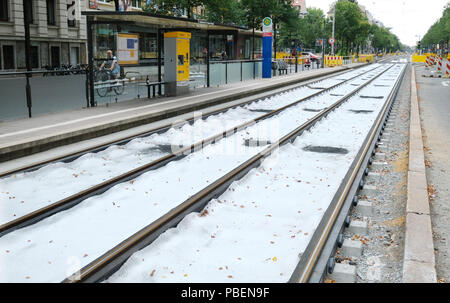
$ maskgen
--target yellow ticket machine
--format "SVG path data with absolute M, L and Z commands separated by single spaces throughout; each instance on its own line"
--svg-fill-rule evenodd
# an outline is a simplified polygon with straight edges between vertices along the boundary
M 190 92 L 189 91 L 190 43 L 191 33 L 183 32 L 168 32 L 164 34 L 164 80 L 166 83 L 165 87 L 166 91 L 166 95 L 175 96 Z

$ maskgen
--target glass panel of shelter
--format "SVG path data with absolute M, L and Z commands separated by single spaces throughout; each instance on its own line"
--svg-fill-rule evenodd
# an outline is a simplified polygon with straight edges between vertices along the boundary
M 117 33 L 123 33 L 138 34 L 139 56 L 138 64 L 120 64 L 123 76 L 127 79 L 121 82 L 124 86 L 124 92 L 118 95 L 115 90 L 108 88 L 107 95 L 97 93 L 97 87 L 105 88 L 98 83 L 94 85 L 94 97 L 97 104 L 111 103 L 138 98 L 146 98 L 148 94 L 148 89 L 146 82 L 158 82 L 158 28 L 127 24 L 93 24 L 94 71 L 95 69 L 94 79 L 98 72 L 98 68 L 107 59 L 106 50 L 113 50 L 113 55 L 117 56 Z M 217 63 L 223 61 L 236 60 L 237 37 L 235 33 L 228 31 L 223 33 L 215 31 L 209 34 L 209 41 L 206 30 L 185 30 L 192 33 L 190 44 L 190 88 L 207 87 L 207 51 L 209 42 L 210 79 L 210 85 L 215 85 L 229 83 L 240 79 L 244 81 L 260 75 L 261 71 L 255 63 L 247 63 L 230 65 L 229 70 L 224 66 L 212 66 L 218 64 L 225 64 L 225 62 Z M 239 50 L 239 59 L 252 59 L 253 37 L 247 36 L 244 43 L 244 50 Z M 255 39 L 255 59 L 261 58 L 262 48 L 261 39 Z M 164 81 L 164 40 L 162 37 L 161 54 L 161 80 Z M 156 89 L 155 95 L 160 93 L 158 85 L 150 90 L 153 96 L 153 90 Z M 164 85 L 161 85 L 161 94 L 164 94 Z M 181 28 L 173 30 L 183 31 Z

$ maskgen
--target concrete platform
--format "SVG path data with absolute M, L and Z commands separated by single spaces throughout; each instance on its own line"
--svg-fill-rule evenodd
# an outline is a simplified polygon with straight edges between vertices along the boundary
M 218 87 L 203 88 L 192 91 L 189 95 L 176 97 L 149 99 L 140 99 L 91 108 L 87 108 L 45 115 L 31 118 L 0 122 L 0 163 L 48 150 L 87 140 L 104 136 L 103 140 L 98 140 L 83 146 L 84 148 L 117 140 L 145 131 L 150 131 L 164 125 L 169 125 L 177 120 L 188 119 L 192 117 L 194 111 L 202 110 L 202 114 L 206 114 L 234 104 L 239 104 L 246 100 L 257 99 L 297 84 L 303 82 L 366 65 L 366 63 L 358 63 L 345 66 L 306 71 L 299 73 L 280 76 L 269 79 L 259 79 L 235 83 Z M 11 162 L 8 167 L 0 166 L 0 174 L 17 164 Z M 21 166 L 26 162 L 21 161 Z M 124 129 L 129 131 L 123 133 Z M 105 136 L 110 134 L 115 136 Z M 75 146 L 75 150 L 80 148 Z

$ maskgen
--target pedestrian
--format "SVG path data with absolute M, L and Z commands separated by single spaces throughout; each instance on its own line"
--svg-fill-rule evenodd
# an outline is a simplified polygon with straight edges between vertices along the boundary
M 117 57 L 113 55 L 113 54 L 112 50 L 108 50 L 107 53 L 107 60 L 104 61 L 100 67 L 100 71 L 101 69 L 102 71 L 105 66 L 110 70 L 111 78 L 116 80 L 120 72 L 120 67 L 118 63 Z

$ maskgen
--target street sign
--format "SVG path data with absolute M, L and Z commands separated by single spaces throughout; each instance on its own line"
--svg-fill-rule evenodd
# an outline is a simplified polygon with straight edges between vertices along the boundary
M 269 17 L 265 17 L 263 20 L 263 32 L 271 32 L 272 30 L 272 24 L 273 26 L 272 19 Z
M 316 46 L 322 46 L 323 40 L 322 39 L 318 39 L 317 41 L 316 39 Z
M 335 43 L 335 39 L 334 38 L 330 38 L 329 41 L 330 44 L 334 44 Z

